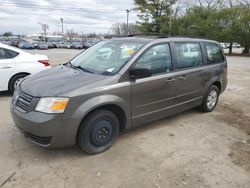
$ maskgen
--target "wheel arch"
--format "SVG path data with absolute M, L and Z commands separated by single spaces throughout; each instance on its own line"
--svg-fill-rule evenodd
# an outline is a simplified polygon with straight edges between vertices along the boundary
M 220 93 L 221 93 L 222 87 L 222 78 L 218 77 L 220 76 L 216 76 L 214 77 L 206 83 L 206 88 L 205 92 L 207 92 L 207 91 L 212 85 L 216 85 L 214 86 L 218 87 Z
M 126 127 L 126 122 L 127 120 L 125 110 L 124 112 L 123 108 L 116 104 L 109 103 L 105 104 L 99 105 L 90 110 L 86 113 L 82 119 L 80 124 L 78 128 L 78 131 L 80 126 L 88 116 L 98 110 L 108 110 L 115 114 L 118 119 L 119 123 L 119 127 L 120 131 L 124 131 Z
M 221 85 L 222 85 L 220 81 L 215 81 L 215 83 L 214 81 L 212 85 L 214 85 L 219 89 L 219 93 L 221 93 Z
M 74 118 L 74 119 L 78 119 L 78 123 L 76 124 L 74 129 L 75 139 L 77 142 L 77 137 L 79 129 L 82 124 L 87 117 L 91 114 L 97 110 L 104 109 L 109 110 L 114 113 L 117 117 L 119 121 L 119 127 L 120 131 L 123 131 L 131 128 L 131 121 L 130 102 L 126 102 L 126 100 L 118 96 L 114 95 L 104 95 L 100 96 L 97 96 L 88 100 L 83 103 L 72 113 L 65 113 L 63 119 Z M 71 111 L 70 109 L 69 112 Z
M 10 89 L 10 84 L 13 78 L 18 75 L 24 74 L 28 76 L 29 75 L 31 74 L 27 72 L 17 72 L 19 73 L 14 73 L 16 74 L 12 75 L 8 82 L 8 89 Z

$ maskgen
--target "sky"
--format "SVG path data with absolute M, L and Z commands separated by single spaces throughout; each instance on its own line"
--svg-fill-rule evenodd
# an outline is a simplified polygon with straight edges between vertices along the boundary
M 60 18 L 64 18 L 64 31 L 73 29 L 79 33 L 104 33 L 111 32 L 111 27 L 113 23 L 120 22 L 126 22 L 126 9 L 130 9 L 134 8 L 133 0 L 63 0 L 0 0 L 0 34 L 9 31 L 13 32 L 15 34 L 25 34 L 23 35 L 38 33 L 42 32 L 39 22 L 48 24 L 49 28 L 48 32 L 51 34 L 54 32 L 61 32 L 61 25 Z M 135 23 L 137 19 L 136 13 L 131 11 L 129 22 L 131 23 Z

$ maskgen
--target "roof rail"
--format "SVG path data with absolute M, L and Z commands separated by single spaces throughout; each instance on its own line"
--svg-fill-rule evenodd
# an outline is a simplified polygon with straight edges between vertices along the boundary
M 189 35 L 172 35 L 168 37 L 175 38 L 192 38 L 205 39 L 209 39 L 207 37 L 203 36 Z
M 116 37 L 145 37 L 160 38 L 191 38 L 204 39 L 208 39 L 208 38 L 204 36 L 188 35 L 171 35 L 163 33 L 136 33 L 134 34 L 119 36 Z
M 135 37 L 136 36 L 149 37 L 164 38 L 168 38 L 168 35 L 163 33 L 137 33 L 129 35 L 126 37 Z

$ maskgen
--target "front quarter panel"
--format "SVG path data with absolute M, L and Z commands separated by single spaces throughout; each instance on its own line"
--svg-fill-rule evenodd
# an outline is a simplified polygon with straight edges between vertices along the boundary
M 82 121 L 87 114 L 96 109 L 105 105 L 115 105 L 120 107 L 124 112 L 126 116 L 126 129 L 132 128 L 131 127 L 131 89 L 130 82 L 122 82 L 124 83 L 119 83 L 103 87 L 100 87 L 93 90 L 89 90 L 90 93 L 78 96 L 72 97 L 70 97 L 70 100 L 66 110 L 64 114 L 63 119 L 70 119 L 68 118 L 78 119 L 79 123 L 78 122 L 79 126 Z M 78 129 L 78 126 L 77 128 L 76 132 Z

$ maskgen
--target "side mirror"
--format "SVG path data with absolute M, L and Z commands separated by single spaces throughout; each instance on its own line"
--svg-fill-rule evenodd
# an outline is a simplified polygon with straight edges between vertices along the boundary
M 150 69 L 146 68 L 132 68 L 129 73 L 130 73 L 130 78 L 133 79 L 143 78 L 150 77 L 152 74 Z

